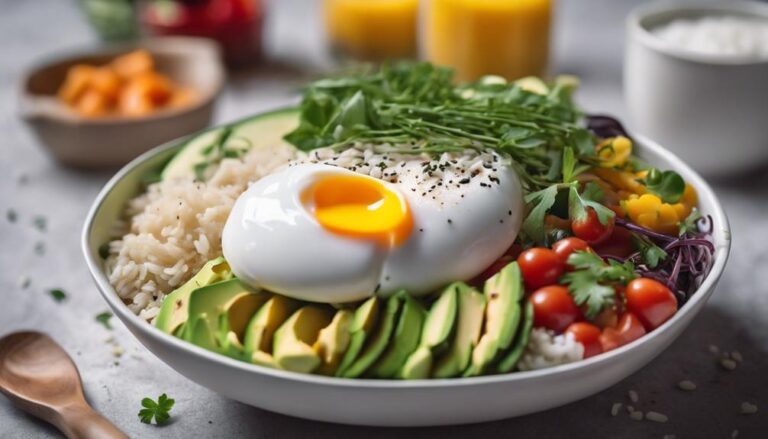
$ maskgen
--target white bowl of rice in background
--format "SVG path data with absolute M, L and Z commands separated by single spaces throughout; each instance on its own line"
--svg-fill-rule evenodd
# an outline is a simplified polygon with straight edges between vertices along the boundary
M 646 336 L 613 351 L 584 360 L 561 364 L 582 357 L 573 341 L 541 330 L 533 335 L 527 356 L 521 362 L 521 369 L 534 369 L 506 374 L 466 378 L 401 381 L 365 379 L 349 379 L 294 373 L 241 362 L 206 350 L 169 335 L 147 322 L 155 315 L 161 293 L 186 280 L 205 261 L 220 254 L 221 231 L 232 204 L 249 183 L 294 160 L 297 152 L 284 144 L 252 150 L 242 160 L 223 164 L 207 183 L 167 181 L 153 184 L 146 194 L 141 194 L 144 176 L 158 172 L 183 145 L 183 139 L 160 146 L 131 162 L 113 177 L 97 197 L 85 222 L 82 244 L 87 264 L 101 293 L 114 312 L 143 345 L 178 372 L 197 383 L 230 398 L 270 411 L 321 421 L 380 426 L 418 426 L 475 423 L 528 414 L 576 401 L 613 385 L 645 365 L 670 345 L 693 320 L 714 290 L 726 263 L 730 245 L 730 232 L 724 211 L 710 187 L 681 160 L 655 143 L 636 137 L 636 152 L 652 165 L 675 170 L 698 190 L 700 211 L 713 218 L 714 265 L 698 291 L 670 320 Z M 100 255 L 100 247 L 131 229 L 129 234 L 112 244 L 121 256 L 112 255 L 105 261 Z M 128 226 L 125 215 L 135 215 Z
M 636 7 L 627 20 L 626 45 L 624 69 L 624 91 L 632 129 L 670 148 L 698 171 L 713 175 L 725 175 L 754 168 L 768 162 L 768 71 L 768 3 L 732 0 L 728 1 L 687 3 L 656 2 Z

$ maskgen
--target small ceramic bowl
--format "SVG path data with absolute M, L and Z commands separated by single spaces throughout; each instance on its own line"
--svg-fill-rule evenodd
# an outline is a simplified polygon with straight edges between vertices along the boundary
M 624 73 L 624 90 L 630 117 L 630 125 L 635 131 L 671 148 L 696 169 L 707 174 L 728 174 L 754 167 L 768 161 L 768 75 L 768 59 L 757 59 L 729 56 L 717 56 L 687 51 L 672 45 L 653 34 L 650 30 L 676 19 L 693 19 L 709 16 L 734 16 L 755 18 L 768 21 L 768 4 L 733 0 L 710 3 L 657 2 L 638 7 L 629 16 L 627 22 Z
M 349 379 L 302 374 L 245 363 L 206 350 L 167 334 L 133 314 L 122 301 L 108 281 L 98 247 L 110 239 L 113 228 L 127 202 L 141 191 L 143 175 L 158 171 L 182 147 L 183 141 L 175 141 L 146 153 L 129 164 L 108 182 L 95 201 L 87 217 L 82 236 L 82 246 L 88 266 L 102 295 L 115 314 L 144 346 L 175 370 L 197 383 L 232 399 L 275 412 L 322 421 L 364 425 L 391 426 L 419 426 L 475 423 L 522 415 L 573 402 L 603 390 L 632 374 L 659 354 L 677 338 L 701 310 L 713 292 L 727 261 L 730 245 L 730 231 L 727 219 L 717 198 L 705 181 L 674 155 L 651 141 L 634 135 L 636 152 L 652 165 L 676 171 L 698 190 L 700 210 L 713 219 L 714 264 L 709 274 L 691 298 L 671 319 L 649 334 L 618 349 L 581 361 L 542 370 L 467 378 L 400 381 L 395 380 Z
M 219 50 L 215 43 L 201 38 L 169 37 L 147 40 L 134 45 L 122 45 L 80 52 L 45 63 L 31 70 L 21 82 L 19 93 L 19 110 L 22 117 L 42 144 L 46 146 L 58 161 L 66 165 L 85 168 L 113 167 L 122 165 L 154 146 L 204 128 L 211 122 L 215 101 L 223 85 L 225 73 L 220 60 Z M 116 56 L 138 48 L 144 48 L 154 56 L 157 69 L 179 83 L 194 90 L 196 94 L 196 101 L 188 106 L 160 111 L 144 117 L 135 118 L 121 117 L 85 118 L 68 108 L 57 99 L 56 93 L 71 66 L 82 63 L 98 65 L 107 63 Z

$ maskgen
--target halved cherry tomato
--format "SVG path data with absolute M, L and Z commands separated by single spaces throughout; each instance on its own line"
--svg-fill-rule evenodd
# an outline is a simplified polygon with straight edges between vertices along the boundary
M 534 312 L 534 327 L 544 327 L 560 333 L 570 325 L 581 318 L 582 314 L 566 287 L 558 285 L 551 285 L 537 290 L 531 295 L 529 299 L 533 306 Z
M 554 251 L 546 248 L 536 247 L 523 251 L 520 255 L 517 260 L 524 279 L 526 284 L 529 288 L 534 289 L 549 285 L 557 284 L 560 277 L 563 273 L 565 266 L 563 262 Z
M 574 339 L 583 345 L 584 349 L 583 359 L 585 359 L 602 353 L 603 349 L 600 339 L 601 333 L 600 328 L 590 323 L 584 322 L 576 322 L 569 325 L 565 332 L 573 335 Z
M 635 314 L 640 320 L 648 331 L 655 329 L 675 314 L 678 308 L 677 300 L 673 293 L 664 285 L 654 279 L 644 278 L 638 278 L 631 281 L 626 288 L 625 293 L 626 303 L 627 309 Z
M 610 236 L 604 241 L 595 245 L 595 250 L 602 255 L 610 255 L 623 258 L 627 257 L 635 252 L 635 247 L 632 241 L 632 236 L 629 230 L 620 226 L 616 226 L 613 230 Z
M 555 242 L 552 249 L 565 264 L 569 256 L 576 251 L 587 251 L 592 250 L 586 241 L 576 237 L 568 237 Z
M 587 206 L 586 210 L 587 214 L 585 218 L 580 220 L 574 219 L 571 225 L 572 231 L 577 237 L 582 239 L 591 245 L 599 244 L 610 236 L 614 228 L 615 221 L 613 217 L 609 219 L 607 224 L 602 224 L 599 220 L 597 214 L 593 208 Z
M 612 350 L 629 343 L 641 337 L 646 334 L 645 328 L 637 316 L 630 312 L 626 312 L 620 318 L 616 327 L 608 327 L 604 329 L 600 337 L 600 341 L 604 352 Z

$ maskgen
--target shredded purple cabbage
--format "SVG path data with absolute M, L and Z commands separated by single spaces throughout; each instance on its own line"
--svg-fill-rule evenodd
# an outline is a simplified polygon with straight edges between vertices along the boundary
M 608 257 L 624 262 L 628 260 L 634 263 L 637 271 L 640 276 L 654 279 L 664 284 L 674 292 L 680 305 L 686 302 L 701 284 L 711 269 L 715 248 L 711 238 L 713 227 L 712 218 L 708 216 L 700 219 L 697 225 L 697 231 L 693 233 L 687 233 L 681 236 L 674 236 L 658 233 L 620 218 L 616 218 L 616 224 L 645 237 L 661 248 L 667 253 L 667 257 L 655 267 L 651 268 L 644 263 L 640 251 L 625 258 Z

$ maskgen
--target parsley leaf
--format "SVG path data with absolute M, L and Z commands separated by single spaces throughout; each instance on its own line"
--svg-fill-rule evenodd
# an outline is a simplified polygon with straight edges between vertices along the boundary
M 658 246 L 647 238 L 637 233 L 632 233 L 632 241 L 639 250 L 642 261 L 650 268 L 655 268 L 661 262 L 667 258 L 667 253 L 665 250 Z
M 600 256 L 591 252 L 577 251 L 570 255 L 567 262 L 576 269 L 566 274 L 561 278 L 561 283 L 568 285 L 569 290 L 578 306 L 586 304 L 587 310 L 585 314 L 587 318 L 592 318 L 604 309 L 613 305 L 616 300 L 615 284 L 626 284 L 631 280 L 637 277 L 634 271 L 634 265 L 630 262 L 620 263 L 611 259 L 606 263 Z
M 61 302 L 66 299 L 67 296 L 65 292 L 61 289 L 50 289 L 48 292 L 51 296 L 56 302 Z
M 702 217 L 702 215 L 698 209 L 694 208 L 685 220 L 679 223 L 679 236 L 684 236 L 688 234 L 693 234 L 698 232 L 698 222 Z
M 169 413 L 175 402 L 175 400 L 170 398 L 169 399 L 165 393 L 160 395 L 157 402 L 149 398 L 142 399 L 141 404 L 143 408 L 139 411 L 138 415 L 142 423 L 151 424 L 153 417 L 156 425 L 164 424 L 170 417 Z
M 679 174 L 671 170 L 665 171 L 661 171 L 655 168 L 651 168 L 648 172 L 644 180 L 645 187 L 652 193 L 658 196 L 666 203 L 677 203 L 681 198 L 685 189 L 685 181 Z
M 598 185 L 592 182 L 586 184 L 581 196 L 575 183 L 570 186 L 569 197 L 569 216 L 572 221 L 583 221 L 587 216 L 587 208 L 593 208 L 601 224 L 608 224 L 609 220 L 614 217 L 615 213 L 610 209 L 598 201 L 603 197 L 602 191 Z
M 111 312 L 107 311 L 100 313 L 95 316 L 96 321 L 102 324 L 107 330 L 111 330 L 113 329 L 110 323 L 110 320 L 113 315 Z
M 558 185 L 552 185 L 540 191 L 529 194 L 525 198 L 525 202 L 534 206 L 522 224 L 522 231 L 526 236 L 536 242 L 543 242 L 545 238 L 545 231 L 544 222 L 547 211 L 554 205 L 558 191 Z

